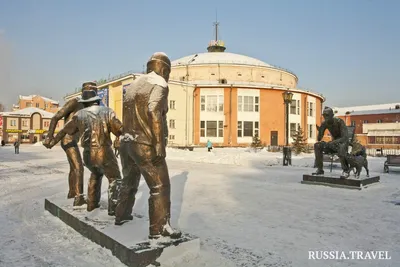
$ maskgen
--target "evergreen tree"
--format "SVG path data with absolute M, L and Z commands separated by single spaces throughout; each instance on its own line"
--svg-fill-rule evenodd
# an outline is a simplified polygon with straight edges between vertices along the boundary
M 259 134 L 255 134 L 253 137 L 252 144 L 251 142 L 251 146 L 256 152 L 259 148 L 260 150 L 263 146 L 261 141 L 258 135 Z
M 294 135 L 292 137 L 294 141 L 292 142 L 293 146 L 294 153 L 297 155 L 303 152 L 307 152 L 307 137 L 304 137 L 304 133 L 301 127 L 298 127 L 298 129 Z

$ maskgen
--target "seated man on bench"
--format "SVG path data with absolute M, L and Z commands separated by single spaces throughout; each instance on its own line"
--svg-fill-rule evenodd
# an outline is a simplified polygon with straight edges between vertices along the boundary
M 343 170 L 342 176 L 346 178 L 349 177 L 349 172 L 350 172 L 348 164 L 346 160 L 346 155 L 348 151 L 349 144 L 348 131 L 347 127 L 342 119 L 334 117 L 334 113 L 332 109 L 326 106 L 323 113 L 324 120 L 318 130 L 318 137 L 317 142 L 314 146 L 315 159 L 315 163 L 317 170 L 313 175 L 324 175 L 323 164 L 323 153 L 328 154 L 337 153 Z M 324 135 L 325 130 L 329 131 L 331 135 L 333 140 L 329 142 L 321 141 Z

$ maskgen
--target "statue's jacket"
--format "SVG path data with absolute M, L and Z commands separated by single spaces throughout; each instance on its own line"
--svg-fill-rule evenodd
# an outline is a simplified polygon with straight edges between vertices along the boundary
M 127 88 L 123 104 L 123 111 L 124 139 L 131 139 L 138 143 L 148 145 L 154 145 L 160 142 L 165 142 L 168 135 L 168 129 L 166 117 L 168 110 L 168 96 L 169 90 L 168 85 L 164 78 L 153 72 L 141 76 L 136 80 Z
M 79 110 L 64 127 L 63 131 L 71 135 L 78 132 L 81 137 L 81 146 L 88 149 L 96 147 L 110 146 L 112 145 L 111 132 L 118 136 L 122 128 L 122 124 L 112 109 L 102 106 L 95 105 Z

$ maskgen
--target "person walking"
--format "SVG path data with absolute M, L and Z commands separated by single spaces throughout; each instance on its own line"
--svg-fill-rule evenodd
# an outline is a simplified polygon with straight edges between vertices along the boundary
M 16 140 L 14 143 L 15 150 L 15 154 L 19 154 L 19 148 L 20 144 L 19 140 Z

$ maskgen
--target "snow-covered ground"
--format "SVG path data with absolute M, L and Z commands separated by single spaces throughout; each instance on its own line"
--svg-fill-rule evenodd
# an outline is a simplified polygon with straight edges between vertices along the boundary
M 256 153 L 248 149 L 238 148 L 215 149 L 209 154 L 205 148 L 188 151 L 169 149 L 167 155 L 172 185 L 172 224 L 187 232 L 199 236 L 202 242 L 200 257 L 194 261 L 180 266 L 207 266 L 211 267 L 228 266 L 291 266 L 295 267 L 318 266 L 400 266 L 400 206 L 393 205 L 400 201 L 400 171 L 382 174 L 384 158 L 369 158 L 371 175 L 381 175 L 381 183 L 361 191 L 300 184 L 302 175 L 313 171 L 313 155 L 294 156 L 292 166 L 282 167 L 282 154 L 263 151 Z M 47 151 L 43 146 L 22 145 L 19 155 L 15 155 L 12 146 L 0 147 L 0 266 L 12 267 L 31 266 L 124 266 L 111 252 L 89 241 L 44 210 L 44 198 L 62 192 L 67 194 L 67 176 L 69 167 L 65 155 L 59 146 Z M 310 250 L 347 252 L 352 251 L 388 251 L 391 260 L 308 260 Z M 148 188 L 142 180 L 134 212 L 147 215 Z M 85 184 L 90 174 L 85 170 Z M 108 187 L 104 178 L 103 191 Z

